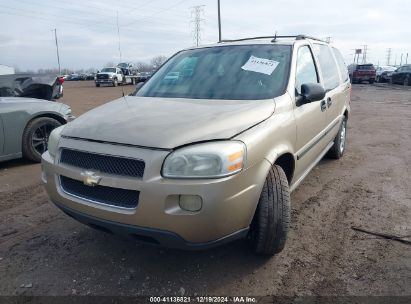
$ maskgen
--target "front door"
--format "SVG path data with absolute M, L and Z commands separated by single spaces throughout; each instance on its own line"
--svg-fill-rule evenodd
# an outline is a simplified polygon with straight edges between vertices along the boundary
M 322 100 L 301 105 L 295 105 L 294 111 L 297 127 L 297 136 L 296 140 L 297 156 L 297 161 L 295 171 L 295 180 L 298 180 L 314 162 L 326 145 L 322 137 L 322 134 L 326 124 L 326 101 Z M 309 45 L 305 45 L 300 47 L 297 51 L 296 80 L 295 78 L 296 87 L 295 88 L 297 97 L 301 92 L 301 85 L 308 83 L 320 83 L 319 77 L 314 59 L 313 54 Z

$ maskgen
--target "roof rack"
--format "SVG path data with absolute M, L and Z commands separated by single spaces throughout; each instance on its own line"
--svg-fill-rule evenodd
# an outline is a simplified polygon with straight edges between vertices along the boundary
M 272 42 L 275 42 L 277 38 L 295 38 L 295 40 L 298 40 L 309 39 L 323 42 L 328 43 L 328 42 L 321 39 L 305 35 L 299 34 L 301 35 L 283 35 L 265 36 L 261 36 L 245 38 L 229 40 L 223 40 L 220 42 L 237 42 L 250 40 L 265 39 L 272 39 L 271 43 Z

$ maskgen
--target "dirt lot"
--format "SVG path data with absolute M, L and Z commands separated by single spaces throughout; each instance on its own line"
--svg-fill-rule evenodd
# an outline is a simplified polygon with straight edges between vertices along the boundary
M 350 226 L 358 226 L 372 230 L 404 236 L 411 234 L 411 89 L 367 85 L 354 85 L 352 100 L 352 114 L 349 120 L 348 149 L 340 161 L 323 160 L 292 195 L 292 225 L 285 251 L 270 259 L 253 256 L 242 241 L 219 248 L 202 252 L 188 252 L 142 246 L 90 229 L 69 218 L 48 202 L 40 181 L 40 166 L 20 160 L 0 164 L 0 295 L 140 295 L 178 294 L 279 295 L 411 295 L 411 246 L 353 231 Z M 122 88 L 95 88 L 92 82 L 74 82 L 65 84 L 64 102 L 71 105 L 76 115 L 120 96 Z M 133 87 L 128 86 L 123 89 L 129 94 Z

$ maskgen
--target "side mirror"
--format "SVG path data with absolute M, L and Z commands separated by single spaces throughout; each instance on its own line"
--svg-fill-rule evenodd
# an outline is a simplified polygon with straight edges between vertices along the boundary
M 321 100 L 324 98 L 326 93 L 322 85 L 321 85 L 317 83 L 308 83 L 306 84 L 302 84 L 301 87 L 301 92 L 300 96 L 298 96 L 297 100 L 297 104 L 298 106 L 304 104 L 313 102 Z

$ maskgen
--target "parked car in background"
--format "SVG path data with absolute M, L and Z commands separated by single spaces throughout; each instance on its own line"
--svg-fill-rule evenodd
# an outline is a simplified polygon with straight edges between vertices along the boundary
M 86 75 L 86 80 L 95 80 L 95 77 L 96 73 L 90 73 Z
M 67 79 L 69 81 L 76 81 L 80 80 L 80 76 L 77 74 L 70 74 Z
M 137 82 L 144 82 L 148 80 L 151 76 L 151 73 L 149 72 L 141 72 L 137 74 L 138 78 L 137 77 Z
M 348 66 L 349 75 L 352 83 L 362 83 L 360 82 L 366 81 L 370 83 L 371 84 L 375 82 L 376 76 L 376 70 L 373 64 L 352 64 Z
M 49 135 L 53 129 L 64 124 L 74 119 L 71 113 L 71 108 L 67 105 L 60 103 L 31 98 L 15 97 L 0 97 L 0 161 L 4 161 L 22 157 L 36 162 L 40 162 L 42 154 L 47 150 L 49 143 Z
M 118 63 L 117 67 L 120 68 L 125 76 L 137 75 L 138 73 L 138 69 L 134 67 L 135 66 L 131 63 L 128 62 Z
M 396 84 L 400 84 L 407 85 L 407 86 L 411 85 L 411 64 L 407 64 L 400 67 L 392 73 L 391 78 L 391 83 Z
M 376 82 L 380 82 L 381 83 L 386 82 L 390 82 L 391 77 L 392 73 L 393 72 L 397 69 L 396 68 L 392 66 L 380 66 L 376 68 Z
M 342 157 L 346 148 L 346 128 L 350 110 L 350 83 L 347 69 L 342 56 L 338 50 L 321 40 L 299 35 L 294 37 L 276 37 L 219 43 L 211 46 L 191 48 L 177 53 L 169 60 L 132 96 L 125 96 L 87 112 L 68 125 L 54 130 L 50 136 L 54 144 L 42 155 L 43 181 L 51 201 L 75 219 L 103 231 L 123 234 L 143 243 L 188 249 L 208 248 L 246 237 L 254 253 L 270 255 L 280 252 L 284 248 L 291 219 L 290 192 L 298 186 L 324 155 L 337 159 Z

